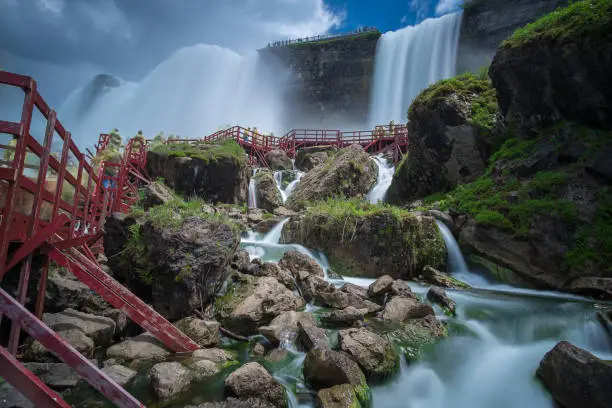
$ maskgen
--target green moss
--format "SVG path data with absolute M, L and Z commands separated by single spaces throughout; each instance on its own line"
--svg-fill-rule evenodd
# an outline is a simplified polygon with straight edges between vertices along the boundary
M 214 303 L 214 312 L 216 317 L 222 322 L 229 318 L 229 317 L 237 305 L 241 303 L 246 297 L 253 293 L 253 286 L 256 285 L 256 278 L 252 276 L 247 275 L 236 272 L 229 277 L 225 291 L 225 293 L 221 296 L 217 297 Z
M 151 150 L 155 153 L 162 154 L 166 154 L 172 157 L 188 157 L 200 160 L 206 163 L 215 162 L 224 159 L 229 159 L 242 162 L 245 161 L 245 153 L 241 146 L 233 139 L 225 139 L 218 144 L 202 143 L 177 142 L 158 145 Z
M 591 39 L 610 38 L 612 31 L 612 0 L 585 0 L 575 2 L 566 7 L 559 9 L 542 17 L 534 22 L 516 30 L 513 35 L 500 45 L 504 48 L 517 47 L 535 40 L 553 40 L 561 42 L 576 40 L 587 38 Z
M 371 406 L 372 402 L 372 393 L 370 388 L 365 381 L 360 385 L 354 386 L 354 391 L 356 395 L 361 407 L 366 408 Z

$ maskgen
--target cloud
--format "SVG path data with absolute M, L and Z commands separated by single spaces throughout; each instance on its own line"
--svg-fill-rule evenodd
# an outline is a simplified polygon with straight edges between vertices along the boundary
M 401 24 L 405 24 L 407 21 L 407 16 L 405 15 L 401 18 L 400 23 Z
M 0 65 L 9 69 L 24 68 L 24 61 L 30 61 L 31 65 L 24 73 L 45 71 L 33 68 L 35 65 L 61 67 L 96 67 L 99 72 L 107 72 L 134 81 L 139 80 L 179 48 L 203 43 L 221 46 L 243 54 L 277 40 L 325 33 L 341 24 L 344 15 L 331 11 L 322 0 L 209 0 L 203 1 L 185 0 L 2 0 L 0 15 Z M 38 78 L 40 82 L 55 80 Z M 16 66 L 12 61 L 20 61 Z
M 462 0 L 440 0 L 435 9 L 436 15 L 440 15 L 448 13 L 454 11 L 459 7 L 462 2 Z

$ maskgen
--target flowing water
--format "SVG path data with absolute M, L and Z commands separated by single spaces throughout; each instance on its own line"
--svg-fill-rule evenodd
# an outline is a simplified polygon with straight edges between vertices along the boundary
M 296 187 L 300 181 L 304 173 L 296 170 L 295 173 L 295 178 L 290 182 L 283 188 L 283 171 L 274 171 L 274 177 L 277 189 L 281 195 L 282 202 L 285 203 Z
M 438 223 L 448 249 L 449 269 L 456 278 L 464 278 L 474 284 L 474 290 L 447 290 L 447 295 L 457 303 L 457 317 L 446 317 L 438 307 L 434 306 L 440 320 L 444 320 L 449 328 L 449 336 L 426 350 L 420 362 L 409 364 L 402 358 L 400 374 L 383 384 L 372 386 L 373 407 L 396 408 L 523 408 L 553 408 L 554 404 L 550 396 L 533 376 L 542 356 L 561 340 L 567 340 L 605 359 L 612 359 L 612 341 L 596 320 L 598 305 L 593 301 L 578 296 L 518 288 L 489 281 L 470 271 L 452 234 L 443 223 Z M 282 226 L 288 220 L 284 220 L 266 235 L 248 233 L 243 238 L 240 246 L 258 250 L 258 257 L 266 261 L 277 262 L 287 250 L 293 249 L 308 254 L 327 270 L 329 266 L 323 253 L 315 253 L 300 245 L 279 243 Z M 313 407 L 312 402 L 301 395 L 312 395 L 304 383 L 300 368 L 304 354 L 293 351 L 292 358 L 284 365 L 273 369 L 273 374 L 291 395 L 290 407 Z M 374 279 L 348 277 L 331 281 L 339 286 L 348 281 L 366 288 Z M 423 298 L 428 288 L 421 284 L 409 282 L 414 293 Z M 314 306 L 308 305 L 307 310 L 317 310 Z
M 248 195 L 247 204 L 248 208 L 258 208 L 257 195 L 256 186 L 255 182 L 254 177 L 258 170 L 256 167 L 253 171 L 252 176 L 249 181 L 248 188 Z
M 407 118 L 406 112 L 411 102 L 424 88 L 440 79 L 454 76 L 456 72 L 456 63 L 461 13 L 455 13 L 436 18 L 428 19 L 416 26 L 410 26 L 383 34 L 377 44 L 371 105 L 369 121 L 371 126 L 389 123 L 391 119 L 397 123 L 405 123 Z
M 377 181 L 375 185 L 369 193 L 366 198 L 369 202 L 375 204 L 380 202 L 384 202 L 387 190 L 391 184 L 395 170 L 394 164 L 386 159 L 382 153 L 371 158 L 377 164 L 378 172 Z

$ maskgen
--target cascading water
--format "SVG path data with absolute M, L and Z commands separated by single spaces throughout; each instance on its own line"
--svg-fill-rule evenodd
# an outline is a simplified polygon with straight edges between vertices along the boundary
M 257 169 L 253 169 L 253 173 L 248 185 L 248 195 L 247 204 L 248 208 L 258 208 L 257 197 L 256 185 L 255 182 L 254 177 L 257 172 Z
M 101 131 L 108 131 L 116 126 L 124 136 L 133 136 L 140 128 L 147 137 L 153 137 L 160 131 L 190 137 L 202 137 L 228 125 L 241 124 L 245 126 L 255 126 L 266 132 L 282 132 L 281 120 L 283 83 L 288 73 L 264 64 L 258 53 L 242 56 L 222 47 L 201 44 L 180 49 L 159 65 L 139 83 L 122 82 L 119 86 L 106 89 L 92 101 L 87 86 L 74 91 L 67 99 L 59 111 L 59 117 L 78 139 L 80 145 L 90 145 Z M 85 112 L 80 108 L 87 103 L 91 107 Z
M 380 154 L 372 158 L 376 164 L 378 169 L 378 173 L 377 182 L 367 196 L 367 200 L 371 203 L 375 204 L 380 202 L 384 202 L 385 196 L 388 189 L 391 184 L 395 170 L 393 163 L 385 159 L 384 155 Z
M 455 13 L 436 18 L 428 19 L 416 26 L 409 26 L 396 31 L 386 33 L 379 39 L 376 52 L 372 98 L 369 121 L 371 127 L 387 123 L 392 120 L 398 123 L 405 123 L 407 110 L 411 102 L 421 90 L 440 79 L 451 77 L 456 74 L 456 63 L 461 13 Z
M 300 171 L 295 171 L 295 176 L 294 180 L 289 183 L 284 189 L 283 186 L 283 171 L 274 171 L 274 177 L 277 189 L 281 195 L 282 202 L 285 203 L 297 185 L 300 181 L 304 173 Z

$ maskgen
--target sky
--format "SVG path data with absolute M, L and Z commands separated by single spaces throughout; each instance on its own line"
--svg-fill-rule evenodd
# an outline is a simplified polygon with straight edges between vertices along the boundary
M 0 68 L 32 76 L 38 81 L 41 93 L 54 107 L 61 103 L 70 91 L 84 84 L 98 73 L 109 73 L 130 81 L 138 81 L 178 49 L 200 43 L 216 45 L 244 54 L 265 46 L 269 42 L 283 39 L 349 31 L 361 26 L 375 26 L 384 32 L 417 23 L 425 18 L 443 14 L 458 9 L 461 0 L 183 0 L 0 0 Z

